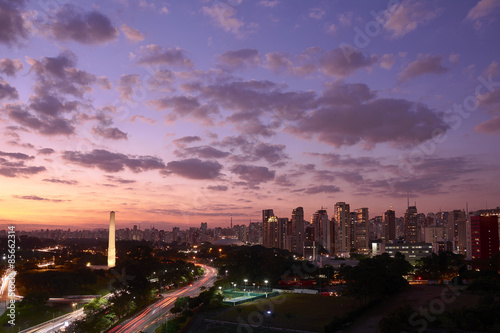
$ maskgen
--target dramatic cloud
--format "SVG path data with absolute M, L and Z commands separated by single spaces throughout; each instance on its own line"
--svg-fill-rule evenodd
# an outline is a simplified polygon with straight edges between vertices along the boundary
M 270 170 L 266 167 L 249 165 L 239 164 L 231 167 L 230 171 L 235 174 L 239 176 L 240 179 L 245 181 L 251 185 L 255 185 L 275 179 L 275 170 Z
M 148 104 L 153 106 L 158 110 L 171 110 L 166 119 L 168 122 L 174 121 L 179 117 L 188 117 L 194 120 L 199 120 L 208 125 L 213 123 L 213 116 L 219 113 L 217 106 L 210 104 L 201 104 L 196 97 L 188 96 L 174 96 L 156 100 L 149 101 Z
M 122 132 L 122 131 L 115 127 L 111 128 L 104 128 L 100 126 L 96 126 L 92 128 L 92 132 L 97 135 L 107 139 L 118 140 L 127 140 L 128 138 L 127 133 Z
M 373 191 L 385 194 L 404 196 L 408 193 L 432 195 L 433 194 L 445 194 L 453 191 L 451 183 L 456 182 L 465 175 L 474 172 L 481 171 L 481 168 L 473 164 L 466 157 L 430 157 L 428 158 L 422 158 L 412 163 L 403 160 L 399 165 L 388 165 L 383 167 L 385 174 L 381 179 L 371 180 L 366 179 L 361 185 L 360 190 L 366 193 Z
M 170 48 L 165 50 L 161 47 L 155 44 L 151 44 L 140 48 L 140 56 L 138 60 L 138 64 L 143 65 L 166 65 L 176 67 L 192 69 L 194 66 L 193 62 L 185 55 L 185 51 L 179 48 Z
M 318 67 L 321 55 L 325 53 L 320 48 L 312 47 L 305 50 L 295 57 L 282 52 L 277 52 L 267 53 L 265 57 L 266 58 L 266 62 L 265 66 L 276 73 L 284 72 L 292 75 L 303 76 L 312 74 Z
M 132 95 L 134 94 L 134 87 L 138 86 L 141 83 L 139 75 L 135 74 L 130 74 L 126 75 L 122 75 L 116 88 L 117 91 L 120 92 L 120 96 L 122 100 L 130 102 L 133 101 Z
M 19 96 L 17 91 L 15 87 L 12 87 L 9 83 L 5 81 L 0 77 L 0 100 L 3 99 L 17 99 Z
M 200 158 L 211 159 L 217 159 L 227 157 L 231 153 L 223 151 L 217 149 L 210 146 L 201 146 L 199 147 L 193 147 L 185 148 L 181 150 L 176 150 L 175 152 L 178 156 L 185 157 L 193 157 L 195 156 Z
M 258 5 L 263 7 L 272 8 L 276 7 L 279 3 L 279 1 L 277 0 L 262 0 L 258 2 Z
M 320 20 L 326 13 L 323 9 L 319 8 L 311 8 L 309 11 L 309 12 L 308 16 L 313 19 Z
M 288 126 L 288 131 L 300 136 L 308 138 L 316 137 L 320 141 L 339 147 L 352 145 L 362 142 L 369 148 L 378 143 L 386 142 L 401 145 L 428 140 L 448 129 L 448 125 L 425 105 L 401 99 L 375 99 L 373 94 L 365 84 L 345 84 L 337 83 L 332 85 L 322 94 L 320 107 L 309 114 L 293 125 Z
M 484 21 L 488 16 L 492 16 L 496 12 L 496 8 L 500 7 L 500 3 L 495 0 L 480 0 L 468 13 L 465 20 L 473 23 L 475 28 L 478 29 L 482 27 Z
M 493 134 L 500 135 L 500 116 L 495 116 L 495 117 L 480 124 L 475 127 L 475 131 L 489 134 Z
M 168 70 L 158 70 L 156 71 L 155 71 L 152 77 L 147 81 L 150 86 L 150 87 L 163 91 L 167 91 L 169 92 L 174 90 L 175 75 L 172 71 Z
M 188 144 L 191 143 L 201 141 L 201 138 L 198 136 L 186 136 L 174 140 L 172 141 L 175 145 L 179 147 L 183 147 Z
M 50 95 L 46 95 L 38 96 L 35 95 L 30 97 L 30 108 L 38 113 L 38 114 L 55 117 L 59 116 L 63 113 L 71 112 L 76 110 L 79 104 L 75 102 L 64 102 L 60 101 L 58 97 Z
M 384 13 L 379 19 L 379 21 L 384 22 L 383 27 L 390 33 L 393 38 L 399 38 L 416 29 L 420 25 L 425 24 L 439 16 L 444 11 L 439 8 L 431 8 L 428 3 L 414 0 L 403 0 L 402 2 L 393 4 L 388 10 L 389 13 Z
M 121 184 L 129 184 L 136 183 L 136 181 L 134 180 L 125 179 L 120 177 L 110 176 L 112 175 L 106 175 L 107 180 L 113 182 Z
M 14 198 L 26 200 L 43 201 L 54 202 L 56 203 L 68 201 L 69 200 L 51 199 L 45 198 L 34 195 L 25 196 L 13 195 Z
M 23 153 L 9 153 L 1 151 L 0 152 L 0 156 L 8 157 L 10 158 L 22 160 L 30 160 L 35 158 L 32 156 L 27 155 Z
M 72 163 L 86 167 L 96 167 L 107 172 L 119 172 L 125 170 L 125 167 L 136 173 L 145 171 L 166 168 L 162 160 L 156 157 L 150 156 L 140 156 L 134 157 L 118 153 L 114 153 L 101 149 L 96 149 L 91 152 L 85 153 L 74 151 L 64 151 L 62 156 L 64 160 Z
M 55 151 L 55 150 L 51 148 L 43 148 L 38 150 L 38 153 L 44 155 L 50 155 L 56 152 Z
M 136 42 L 143 41 L 145 37 L 140 31 L 129 26 L 125 24 L 122 24 L 120 28 L 122 32 L 123 32 L 125 36 L 129 41 Z
M 342 167 L 350 169 L 354 168 L 369 167 L 378 166 L 379 164 L 378 160 L 372 157 L 362 157 L 364 156 L 357 157 L 353 157 L 350 155 L 343 155 L 332 153 L 324 153 L 320 154 L 316 153 L 309 153 L 308 155 L 321 157 L 326 165 L 332 167 Z
M 253 153 L 255 157 L 266 159 L 265 160 L 270 163 L 276 163 L 288 158 L 288 155 L 284 151 L 286 147 L 285 145 L 277 145 L 264 143 L 260 143 L 255 146 Z
M 36 60 L 31 58 L 27 58 L 27 62 L 31 65 L 30 71 L 35 73 L 37 80 L 35 84 L 34 90 L 36 94 L 41 96 L 45 95 L 64 94 L 70 95 L 76 97 L 82 98 L 84 94 L 92 90 L 91 85 L 95 83 L 96 79 L 95 75 L 89 73 L 81 70 L 75 67 L 77 59 L 76 55 L 69 51 L 65 51 L 56 57 L 44 57 L 40 60 Z
M 344 46 L 339 48 L 330 50 L 323 55 L 320 60 L 320 68 L 325 74 L 342 78 L 350 75 L 359 69 L 365 68 L 366 69 L 377 63 L 378 57 L 374 55 L 366 56 L 361 52 L 349 46 Z
M 251 80 L 249 81 L 236 81 L 203 87 L 200 88 L 201 97 L 209 99 L 212 102 L 228 110 L 232 110 L 233 114 L 227 118 L 228 120 L 239 125 L 242 133 L 253 134 L 272 135 L 276 124 L 272 123 L 263 124 L 259 117 L 262 113 L 274 113 L 278 119 L 298 119 L 305 111 L 314 106 L 315 101 L 314 99 L 315 95 L 312 91 L 302 92 L 284 92 L 281 86 L 266 80 Z
M 72 40 L 84 44 L 103 44 L 117 39 L 118 31 L 113 25 L 108 17 L 96 11 L 85 12 L 81 9 L 71 5 L 65 5 L 56 13 L 55 18 L 48 26 L 49 31 L 55 39 L 62 41 Z
M 176 161 L 172 161 L 167 163 L 166 170 L 165 174 L 172 173 L 188 179 L 195 179 L 199 180 L 206 179 L 214 179 L 218 177 L 223 166 L 216 161 L 205 161 L 195 158 Z
M 0 43 L 3 43 L 9 46 L 16 45 L 20 43 L 24 39 L 28 37 L 28 31 L 25 24 L 22 11 L 23 9 L 22 7 L 25 1 L 18 1 L 0 0 Z
M 239 19 L 234 17 L 236 13 L 236 9 L 234 7 L 227 5 L 223 3 L 217 3 L 212 6 L 202 6 L 202 12 L 211 18 L 213 22 L 227 32 L 233 33 L 237 36 L 241 36 L 242 34 L 241 30 L 244 26 L 244 22 Z
M 342 191 L 337 186 L 329 185 L 320 185 L 318 186 L 314 186 L 309 188 L 304 191 L 306 194 L 310 194 L 327 193 L 336 193 Z
M 64 180 L 56 178 L 52 178 L 48 179 L 43 179 L 44 182 L 56 183 L 57 184 L 73 185 L 77 185 L 78 183 L 78 181 L 72 180 Z
M 229 71 L 240 70 L 249 68 L 253 68 L 260 64 L 260 55 L 258 51 L 254 49 L 250 49 L 246 48 L 248 49 L 243 49 L 231 51 L 228 51 L 220 55 L 218 60 L 219 60 L 218 66 L 223 69 Z
M 75 129 L 71 122 L 65 119 L 42 116 L 35 116 L 29 113 L 26 107 L 20 104 L 4 104 L 4 109 L 11 119 L 22 125 L 35 130 L 41 134 L 50 136 L 55 135 L 69 135 L 74 133 Z
M 113 86 L 111 82 L 107 77 L 103 76 L 99 76 L 96 81 L 97 85 L 102 89 L 104 90 L 108 90 L 112 89 Z
M 395 62 L 395 56 L 392 54 L 385 54 L 381 57 L 380 62 L 380 66 L 385 69 L 389 69 L 392 68 L 392 67 Z
M 20 59 L 16 59 L 12 60 L 13 59 L 3 58 L 5 59 L 0 59 L 0 73 L 2 73 L 8 76 L 14 76 L 15 74 L 23 69 L 23 65 Z
M 427 54 L 419 54 L 416 60 L 412 62 L 399 74 L 398 79 L 400 81 L 406 81 L 413 78 L 423 75 L 428 74 L 442 74 L 448 72 L 449 68 L 444 67 L 442 64 L 443 57 L 439 55 L 434 56 Z
M 42 166 L 38 167 L 34 166 L 26 166 L 25 161 L 35 158 L 22 153 L 12 153 L 0 152 L 0 156 L 4 156 L 10 159 L 14 159 L 16 161 L 11 161 L 4 158 L 0 157 L 0 175 L 7 177 L 11 177 L 26 176 L 37 174 L 41 172 L 46 171 L 46 168 Z
M 500 112 L 500 88 L 499 88 L 483 94 L 482 94 L 478 96 L 479 106 L 491 114 L 499 114 Z
M 224 185 L 217 185 L 213 186 L 207 186 L 207 189 L 213 191 L 217 191 L 221 192 L 229 190 L 228 189 L 228 187 Z

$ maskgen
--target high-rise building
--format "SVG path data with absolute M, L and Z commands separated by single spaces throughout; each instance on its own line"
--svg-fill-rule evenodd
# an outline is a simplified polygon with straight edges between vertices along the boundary
M 248 230 L 248 239 L 251 244 L 262 244 L 262 223 L 258 222 L 250 222 Z
M 350 246 L 350 250 L 351 252 L 356 250 L 356 226 L 357 214 L 354 210 L 349 213 L 349 234 Z
M 269 238 L 270 233 L 272 232 L 269 228 L 269 220 L 273 215 L 274 217 L 274 213 L 272 209 L 267 209 L 262 211 L 262 225 L 263 245 L 265 247 L 272 247 L 270 245 L 272 241 Z
M 472 243 L 471 254 L 472 259 L 485 259 L 489 258 L 495 253 L 499 252 L 499 238 L 498 234 L 499 230 L 498 225 L 498 216 L 471 216 L 471 239 Z
M 278 242 L 277 247 L 281 249 L 286 249 L 287 242 L 288 226 L 289 221 L 288 218 L 278 218 L 277 224 L 278 222 L 277 231 L 278 235 L 277 236 Z
M 384 223 L 386 228 L 385 241 L 389 241 L 397 239 L 396 238 L 396 224 L 395 211 L 391 209 L 388 209 L 384 214 Z
M 314 229 L 314 240 L 318 243 L 316 244 L 321 244 L 326 251 L 333 254 L 335 250 L 333 246 L 334 242 L 334 227 L 328 217 L 327 211 L 324 208 L 315 212 L 312 217 L 311 224 Z
M 334 215 L 336 226 L 336 241 L 335 239 L 336 252 L 340 255 L 346 256 L 350 251 L 351 244 L 350 237 L 350 209 L 349 205 L 344 202 L 337 202 L 334 207 Z
M 303 207 L 298 207 L 295 209 L 293 209 L 291 219 L 291 229 L 288 233 L 292 235 L 291 244 L 291 251 L 298 254 L 303 255 L 304 248 L 304 244 L 305 236 L 304 237 L 305 229 L 304 212 Z
M 448 229 L 450 233 L 453 233 L 453 239 L 447 239 L 454 243 L 454 247 L 460 255 L 461 254 L 466 255 L 467 247 L 467 218 L 464 210 L 455 210 L 450 212 L 448 216 Z
M 265 224 L 265 227 L 263 231 L 264 232 L 263 237 L 264 235 L 264 246 L 270 248 L 279 248 L 280 244 L 279 237 L 280 237 L 279 232 L 279 222 L 278 217 L 274 216 L 270 216 Z
M 208 228 L 207 222 L 201 222 L 201 225 L 200 230 L 203 232 L 207 232 Z
M 360 208 L 356 210 L 356 219 L 355 238 L 356 236 L 355 248 L 359 251 L 369 251 L 369 217 L 368 208 Z
M 405 229 L 405 242 L 410 243 L 415 243 L 418 241 L 417 218 L 417 210 L 416 206 L 409 206 L 406 212 L 404 217 Z
M 115 236 L 115 212 L 111 210 L 110 215 L 109 231 L 108 246 L 108 267 L 114 267 L 116 263 L 116 257 Z

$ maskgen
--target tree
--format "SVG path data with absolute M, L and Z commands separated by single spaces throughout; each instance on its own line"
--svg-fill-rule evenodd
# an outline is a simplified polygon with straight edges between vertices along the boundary
M 34 307 L 39 307 L 43 305 L 47 302 L 49 298 L 49 294 L 47 292 L 41 291 L 29 291 L 24 297 L 22 301 L 23 305 L 24 304 L 30 305 Z
M 437 280 L 440 279 L 451 279 L 459 274 L 465 264 L 463 255 L 455 254 L 451 252 L 439 252 L 439 254 L 432 253 L 432 254 L 419 260 L 417 267 L 416 275 L 425 279 Z
M 353 267 L 349 266 L 345 266 L 341 267 L 339 274 L 342 279 L 346 281 L 346 288 L 345 293 L 352 295 L 357 298 L 362 304 L 366 304 L 370 301 L 379 298 L 385 297 L 396 293 L 409 283 L 402 276 L 407 274 L 411 267 L 406 261 L 403 256 L 399 256 L 392 258 L 386 254 L 382 254 L 373 258 L 368 258 L 360 261 L 358 266 Z

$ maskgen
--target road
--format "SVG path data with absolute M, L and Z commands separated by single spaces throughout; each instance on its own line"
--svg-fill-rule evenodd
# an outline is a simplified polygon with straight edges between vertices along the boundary
M 204 276 L 190 286 L 182 288 L 171 293 L 163 294 L 163 298 L 159 301 L 151 305 L 140 313 L 135 317 L 110 330 L 110 332 L 116 333 L 133 332 L 138 332 L 142 330 L 145 332 L 154 332 L 154 328 L 159 327 L 161 323 L 165 320 L 177 297 L 184 296 L 198 296 L 201 286 L 212 286 L 216 278 L 217 272 L 214 268 L 207 266 L 202 266 L 205 270 Z M 83 308 L 80 309 L 30 328 L 20 331 L 20 333 L 54 333 L 59 331 L 64 327 L 83 316 Z M 108 294 L 103 297 L 110 297 L 112 294 Z
M 77 310 L 62 316 L 56 318 L 52 320 L 21 331 L 19 333 L 47 333 L 58 332 L 62 328 L 70 324 L 71 322 L 80 318 L 84 315 L 83 308 Z
M 163 294 L 163 298 L 159 301 L 151 305 L 134 317 L 124 322 L 108 331 L 110 333 L 136 333 L 141 331 L 151 333 L 168 319 L 170 315 L 170 310 L 174 305 L 175 301 L 178 297 L 197 296 L 200 292 L 200 286 L 211 287 L 216 279 L 217 273 L 216 269 L 203 265 L 205 272 L 202 278 L 194 282 L 190 286 L 184 287 L 171 293 Z

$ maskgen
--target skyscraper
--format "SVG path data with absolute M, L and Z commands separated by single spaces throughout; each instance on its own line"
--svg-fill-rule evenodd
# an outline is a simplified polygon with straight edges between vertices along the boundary
M 291 222 L 292 227 L 291 234 L 293 235 L 292 242 L 292 252 L 299 253 L 297 254 L 303 255 L 304 241 L 305 237 L 304 236 L 305 229 L 304 216 L 304 212 L 303 207 L 298 207 L 292 211 Z
M 270 232 L 269 228 L 269 224 L 268 222 L 270 217 L 274 216 L 274 213 L 272 209 L 262 210 L 262 225 L 263 245 L 265 247 L 273 247 L 269 245 L 271 242 L 269 238 Z
M 334 214 L 336 225 L 336 235 L 337 237 L 335 241 L 336 248 L 336 252 L 340 253 L 348 254 L 350 250 L 350 220 L 349 222 L 350 214 L 350 206 L 344 202 L 337 202 L 334 207 Z
M 355 248 L 359 251 L 369 251 L 369 217 L 368 208 L 360 208 L 356 210 L 356 233 L 355 231 L 356 239 Z
M 448 229 L 450 233 L 453 233 L 453 239 L 447 239 L 450 241 L 454 241 L 454 248 L 461 254 L 466 255 L 467 247 L 467 218 L 464 210 L 455 210 L 450 212 L 448 216 Z
M 406 212 L 404 217 L 405 227 L 405 241 L 409 243 L 415 243 L 418 241 L 417 218 L 417 210 L 416 206 L 409 206 Z
M 472 245 L 471 254 L 472 259 L 486 259 L 491 257 L 495 253 L 499 252 L 499 238 L 498 234 L 499 230 L 498 223 L 498 216 L 471 216 L 471 237 Z
M 108 267 L 114 267 L 116 262 L 116 257 L 115 236 L 115 212 L 111 210 L 110 215 L 109 231 L 108 248 Z
M 333 247 L 334 242 L 334 238 L 333 234 L 334 228 L 331 222 L 328 218 L 327 210 L 322 209 L 317 211 L 313 214 L 311 223 L 314 229 L 314 240 L 318 243 L 322 245 L 327 252 L 333 253 L 335 249 Z
M 384 214 L 384 223 L 386 228 L 385 241 L 395 240 L 396 238 L 396 228 L 395 215 L 395 211 L 391 209 L 388 209 Z

